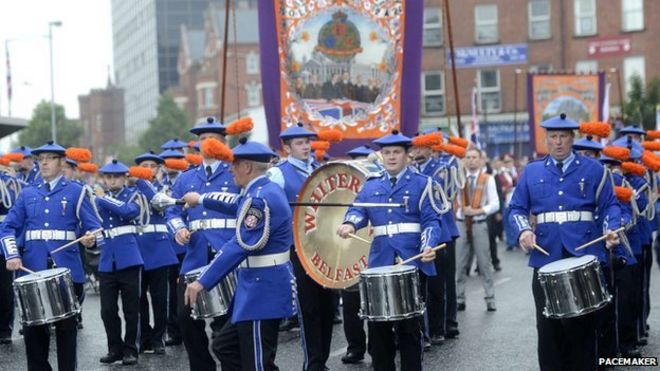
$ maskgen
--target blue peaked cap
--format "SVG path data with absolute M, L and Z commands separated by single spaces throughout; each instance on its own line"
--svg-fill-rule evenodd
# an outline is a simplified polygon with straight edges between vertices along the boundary
M 161 164 L 165 161 L 160 156 L 156 155 L 153 151 L 150 151 L 139 155 L 135 157 L 134 161 L 138 166 L 141 162 L 148 161 L 153 161 L 157 163 L 157 164 Z
M 253 161 L 266 163 L 271 161 L 273 157 L 278 157 L 278 155 L 269 148 L 261 143 L 254 142 L 250 142 L 244 137 L 239 138 L 239 145 L 233 148 L 232 152 L 233 152 L 234 159 L 243 159 Z
M 412 139 L 402 134 L 397 130 L 393 130 L 391 134 L 385 136 L 375 140 L 372 143 L 382 148 L 388 146 L 397 146 L 410 147 L 412 144 Z
M 542 122 L 540 126 L 548 130 L 575 130 L 580 128 L 579 124 L 567 117 L 566 113 L 561 113 L 560 115 Z
M 318 135 L 314 132 L 304 128 L 302 123 L 298 123 L 293 126 L 286 129 L 280 133 L 280 140 L 286 140 L 296 138 L 303 138 L 307 137 L 310 138 Z
M 572 146 L 574 150 L 587 150 L 600 151 L 604 148 L 602 144 L 592 139 L 593 137 L 589 135 L 574 142 L 573 146 Z
M 99 169 L 99 173 L 108 174 L 125 174 L 129 172 L 129 170 L 127 166 L 115 159 L 114 158 L 111 162 L 105 165 Z
M 624 136 L 615 140 L 612 144 L 614 146 L 626 148 L 630 149 L 630 158 L 635 160 L 641 158 L 644 150 L 640 143 L 634 140 L 628 136 Z
M 641 129 L 638 124 L 633 124 L 628 126 L 627 126 L 620 130 L 620 134 L 623 135 L 633 134 L 644 135 L 646 134 L 645 130 Z
M 217 133 L 222 135 L 226 135 L 226 128 L 223 124 L 219 122 L 213 117 L 209 117 L 204 121 L 197 124 L 194 128 L 190 129 L 190 132 L 199 136 L 204 133 Z
M 367 145 L 363 145 L 355 148 L 347 152 L 347 156 L 348 155 L 353 158 L 361 156 L 368 156 L 375 151 L 372 149 Z
M 185 158 L 185 156 L 182 152 L 174 150 L 165 150 L 158 155 L 162 160 L 172 158 L 181 159 Z
M 49 141 L 48 143 L 31 151 L 32 155 L 38 156 L 39 154 L 44 153 L 55 153 L 62 156 L 65 156 L 66 149 L 63 147 L 57 144 L 52 141 Z
M 186 147 L 187 147 L 187 143 L 183 142 L 177 138 L 175 139 L 171 139 L 162 144 L 160 148 L 164 150 L 171 149 L 180 150 Z

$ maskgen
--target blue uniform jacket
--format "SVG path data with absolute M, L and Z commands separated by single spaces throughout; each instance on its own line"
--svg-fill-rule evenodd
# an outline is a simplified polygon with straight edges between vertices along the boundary
M 649 244 L 651 243 L 652 234 L 652 230 L 649 220 L 644 216 L 641 215 L 637 217 L 636 234 L 634 237 L 636 242 L 633 248 L 634 255 L 641 256 L 642 254 L 642 245 Z M 643 177 L 631 174 L 626 174 L 626 180 L 633 186 L 635 193 L 635 199 L 639 211 L 643 213 L 645 209 L 649 206 L 649 202 L 646 191 L 648 184 Z
M 288 253 L 293 241 L 291 225 L 292 216 L 285 193 L 280 187 L 264 176 L 257 178 L 246 188 L 245 193 L 232 203 L 217 201 L 210 195 L 203 197 L 203 205 L 210 209 L 216 209 L 228 212 L 245 211 L 245 215 L 231 239 L 223 244 L 219 241 L 212 241 L 218 249 L 217 255 L 200 276 L 199 281 L 207 290 L 215 286 L 244 260 L 249 257 L 283 253 Z M 297 313 L 295 279 L 291 263 L 288 261 L 282 264 L 255 268 L 240 267 L 237 272 L 237 285 L 231 308 L 231 319 L 233 323 L 240 321 L 288 318 Z M 268 237 L 258 244 L 264 233 Z M 237 235 L 241 237 L 242 242 L 239 241 Z
M 641 251 L 641 242 L 639 238 L 639 234 L 635 220 L 633 207 L 631 202 L 625 202 L 618 200 L 620 205 L 622 224 L 627 227 L 625 234 L 631 249 L 633 252 L 633 256 L 630 256 L 630 253 L 620 245 L 615 248 L 614 253 L 617 257 L 619 256 L 624 257 L 627 261 L 627 265 L 637 264 L 634 255 L 637 250 Z M 629 186 L 625 180 L 624 176 L 617 172 L 612 172 L 613 180 L 615 186 L 623 187 Z
M 576 153 L 574 159 L 562 175 L 549 156 L 528 164 L 522 173 L 511 200 L 510 205 L 509 221 L 516 232 L 517 240 L 523 231 L 532 229 L 528 219 L 529 215 L 551 212 L 587 211 L 593 213 L 594 221 L 577 221 L 560 223 L 554 222 L 539 224 L 535 226 L 536 243 L 550 253 L 549 257 L 536 250 L 531 250 L 529 263 L 530 267 L 539 267 L 562 258 L 564 248 L 574 257 L 589 254 L 597 256 L 600 262 L 605 263 L 607 259 L 604 243 L 599 243 L 576 252 L 575 248 L 602 235 L 604 229 L 613 230 L 621 226 L 621 215 L 618 201 L 614 195 L 612 183 L 599 162 Z M 602 182 L 602 189 L 597 199 L 595 195 Z
M 180 273 L 182 275 L 190 271 L 208 264 L 209 260 L 209 247 L 217 246 L 231 239 L 235 230 L 235 215 L 225 213 L 205 208 L 202 204 L 194 208 L 185 210 L 180 206 L 168 207 L 166 214 L 168 223 L 174 232 L 186 226 L 192 232 L 192 222 L 199 220 L 219 219 L 226 220 L 225 225 L 229 228 L 201 229 L 193 233 L 183 261 Z M 172 188 L 172 197 L 179 199 L 189 192 L 193 191 L 202 194 L 217 191 L 238 194 L 239 189 L 233 181 L 233 177 L 229 170 L 229 165 L 223 162 L 207 181 L 204 165 L 181 173 L 177 178 Z
M 23 188 L 14 205 L 9 211 L 2 226 L 0 236 L 5 257 L 9 259 L 19 257 L 19 252 L 16 246 L 16 235 L 21 232 L 34 234 L 33 238 L 25 238 L 22 255 L 23 265 L 27 268 L 36 271 L 47 269 L 50 252 L 70 241 L 65 239 L 47 239 L 47 232 L 40 236 L 35 236 L 46 231 L 60 231 L 75 235 L 78 225 L 82 223 L 82 230 L 86 232 L 95 230 L 101 227 L 101 223 L 94 212 L 90 202 L 81 186 L 62 177 L 51 191 L 47 192 L 42 182 L 38 184 Z M 74 283 L 85 283 L 85 276 L 77 244 L 50 256 L 56 266 L 70 268 Z M 104 239 L 98 237 L 97 242 L 101 246 Z
M 307 172 L 296 165 L 287 160 L 279 163 L 271 172 L 275 169 L 277 169 L 282 173 L 282 177 L 284 181 L 284 191 L 289 202 L 297 202 L 297 196 L 308 176 Z M 313 161 L 311 164 L 312 171 L 320 167 L 319 163 Z M 291 210 L 293 210 L 295 206 L 290 206 Z
M 134 220 L 139 216 L 140 212 L 139 206 L 134 201 L 136 194 L 135 190 L 127 187 L 125 187 L 113 196 L 107 195 L 103 197 L 98 197 L 95 199 L 98 209 L 103 221 L 104 232 L 106 236 L 105 246 L 102 247 L 99 264 L 99 272 L 112 272 L 135 266 L 143 265 L 143 260 L 141 256 L 137 241 L 135 232 L 127 234 L 113 236 L 111 231 L 115 228 L 127 226 L 135 228 L 135 224 Z
M 174 241 L 172 236 L 167 227 L 167 222 L 164 212 L 158 211 L 149 206 L 149 224 L 138 226 L 137 231 L 137 240 L 144 263 L 144 270 L 148 271 L 167 266 L 176 265 L 178 261 L 173 248 Z M 159 184 L 152 184 L 140 178 L 135 185 L 144 195 L 153 193 L 158 191 Z M 151 197 L 147 197 L 147 201 L 151 201 Z M 154 192 L 148 192 L 149 188 Z M 142 191 L 147 189 L 147 193 Z
M 447 189 L 446 183 L 452 181 L 449 177 L 449 174 L 447 164 L 443 164 L 439 159 L 432 158 L 420 169 L 421 174 L 431 177 L 435 181 L 445 190 Z M 453 210 L 440 215 L 443 228 L 441 230 L 440 242 L 450 242 L 453 238 L 457 238 L 460 234 L 456 225 Z
M 432 196 L 424 192 L 432 181 L 429 177 L 418 173 L 408 168 L 392 190 L 388 176 L 383 172 L 376 176 L 368 179 L 356 197 L 355 202 L 394 203 L 404 203 L 404 197 L 408 197 L 409 209 L 378 207 L 374 208 L 356 207 L 349 207 L 343 223 L 350 223 L 354 225 L 356 230 L 366 227 L 370 221 L 373 227 L 402 223 L 419 223 L 421 232 L 413 233 L 398 233 L 390 236 L 386 234 L 373 239 L 369 255 L 368 267 L 374 267 L 387 266 L 395 263 L 395 258 L 399 257 L 404 260 L 418 254 L 426 247 L 434 247 L 439 244 L 441 223 L 436 207 L 432 206 Z M 436 274 L 434 263 L 422 263 L 419 259 L 410 265 L 416 266 L 427 275 L 432 276 Z

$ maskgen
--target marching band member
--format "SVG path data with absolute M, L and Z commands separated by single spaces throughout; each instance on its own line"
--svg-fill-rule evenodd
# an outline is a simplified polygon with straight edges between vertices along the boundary
M 138 226 L 137 240 L 144 263 L 144 270 L 142 274 L 142 280 L 140 305 L 141 351 L 152 351 L 156 354 L 165 354 L 165 333 L 167 324 L 168 304 L 168 273 L 172 266 L 178 264 L 178 260 L 173 249 L 173 240 L 169 235 L 164 212 L 156 210 L 147 203 L 141 207 L 148 209 L 148 223 Z M 134 161 L 141 169 L 146 171 L 146 178 L 154 179 L 159 170 L 163 160 L 152 152 L 147 152 L 136 157 Z M 142 179 L 138 179 L 136 185 L 143 195 L 147 193 L 141 190 L 145 187 L 152 187 L 157 191 L 162 187 L 159 182 Z M 153 314 L 153 327 L 149 326 L 150 309 L 149 296 L 151 300 L 151 306 Z M 176 291 L 176 286 L 171 288 Z
M 14 294 L 12 288 L 14 272 L 7 270 L 5 257 L 3 249 L 0 248 L 0 344 L 10 344 L 12 341 L 12 334 L 14 322 L 14 315 L 15 311 L 14 304 Z M 11 176 L 0 172 L 0 222 L 4 221 L 10 209 L 16 201 L 17 194 L 11 188 L 7 186 L 7 182 L 11 179 Z
M 103 219 L 104 234 L 107 241 L 101 250 L 99 268 L 101 315 L 107 336 L 108 354 L 100 359 L 100 363 L 113 363 L 121 360 L 124 365 L 137 365 L 139 346 L 138 341 L 139 325 L 139 309 L 141 270 L 144 263 L 137 243 L 135 221 L 140 214 L 140 209 L 136 202 L 137 192 L 126 186 L 127 176 L 129 170 L 123 163 L 113 160 L 99 169 L 107 192 L 100 188 L 96 189 L 97 195 L 95 199 L 100 214 Z M 123 316 L 125 323 L 124 339 L 122 340 L 121 320 L 118 314 L 118 301 L 121 294 Z
M 231 239 L 235 232 L 236 220 L 234 215 L 209 209 L 201 205 L 196 207 L 184 209 L 178 205 L 167 209 L 168 224 L 175 233 L 175 239 L 178 244 L 186 247 L 186 253 L 181 267 L 177 294 L 179 325 L 188 356 L 191 371 L 216 370 L 216 364 L 208 349 L 208 340 L 205 330 L 206 324 L 204 320 L 194 320 L 191 316 L 191 306 L 184 304 L 185 274 L 192 270 L 205 266 L 212 260 L 218 245 Z M 202 143 L 203 162 L 200 166 L 181 173 L 171 188 L 171 196 L 177 199 L 191 191 L 202 193 L 220 191 L 237 194 L 239 190 L 234 183 L 228 164 L 215 158 L 213 142 L 225 143 L 226 127 L 211 117 L 201 123 L 189 131 L 197 135 Z M 226 316 L 215 317 L 211 324 L 214 334 L 218 332 L 226 320 Z
M 23 155 L 23 159 L 20 162 L 17 167 L 17 178 L 25 183 L 30 184 L 38 183 L 42 180 L 40 178 L 41 176 L 39 166 L 39 164 L 34 161 L 32 150 L 26 146 L 20 146 L 11 151 L 11 153 L 18 153 Z
M 75 291 L 79 297 L 82 293 L 85 280 L 84 271 L 76 245 L 51 255 L 50 252 L 65 243 L 76 239 L 76 229 L 80 222 L 87 233 L 81 241 L 85 247 L 93 246 L 97 238 L 88 231 L 97 230 L 101 225 L 82 187 L 62 177 L 65 149 L 51 141 L 33 151 L 33 155 L 38 157 L 42 176 L 34 186 L 26 188 L 21 192 L 2 225 L 0 236 L 7 269 L 14 272 L 23 266 L 34 271 L 49 269 L 49 258 L 53 265 L 70 269 Z M 28 371 L 52 370 L 48 360 L 50 337 L 50 325 L 45 325 L 24 327 L 23 331 Z M 57 343 L 58 370 L 63 371 L 75 370 L 77 366 L 77 318 L 73 316 L 55 323 Z M 25 249 L 19 254 L 16 243 L 17 233 L 24 230 Z M 98 237 L 98 245 L 102 245 L 103 237 Z
M 533 269 L 532 288 L 536 310 L 539 366 L 541 370 L 558 370 L 563 369 L 580 370 L 595 369 L 597 365 L 596 337 L 597 313 L 570 319 L 549 319 L 544 316 L 545 298 L 537 273 L 539 268 L 548 263 L 571 256 L 595 255 L 602 264 L 606 261 L 606 251 L 602 243 L 593 245 L 581 251 L 575 251 L 576 247 L 597 237 L 602 233 L 608 234 L 605 245 L 609 248 L 619 243 L 617 235 L 610 232 L 620 226 L 620 210 L 606 170 L 597 162 L 572 151 L 575 130 L 580 126 L 563 114 L 540 124 L 546 130 L 546 142 L 550 155 L 528 164 L 522 174 L 510 204 L 510 222 L 516 230 L 521 247 L 526 251 L 531 251 L 529 264 Z M 536 243 L 551 255 L 546 257 L 535 248 Z M 534 230 L 529 221 L 529 215 L 535 215 L 536 223 Z
M 214 338 L 212 348 L 221 363 L 223 370 L 278 370 L 275 361 L 280 320 L 296 314 L 295 279 L 290 261 L 289 249 L 293 241 L 291 226 L 292 217 L 285 192 L 265 175 L 270 159 L 276 154 L 263 145 L 242 138 L 239 145 L 233 150 L 234 161 L 231 169 L 236 183 L 243 189 L 239 197 L 222 192 L 208 193 L 200 197 L 198 193 L 190 193 L 183 197 L 190 207 L 202 204 L 208 208 L 237 213 L 236 236 L 223 244 L 217 244 L 218 252 L 212 262 L 202 273 L 198 280 L 188 285 L 186 292 L 186 301 L 194 303 L 200 291 L 204 289 L 209 290 L 219 283 L 224 277 L 238 267 L 236 292 L 231 307 L 231 321 L 227 322 L 218 335 Z
M 374 229 L 372 246 L 369 253 L 368 264 L 369 268 L 393 265 L 397 258 L 405 259 L 414 256 L 420 251 L 424 252 L 422 259 L 411 264 L 419 267 L 423 293 L 425 276 L 434 276 L 436 272 L 433 262 L 436 254 L 430 248 L 436 245 L 439 239 L 441 225 L 439 216 L 440 210 L 434 201 L 433 182 L 431 178 L 417 173 L 407 167 L 408 151 L 411 145 L 411 139 L 394 130 L 391 134 L 376 140 L 372 143 L 380 147 L 385 170 L 377 176 L 368 179 L 357 196 L 355 202 L 399 203 L 409 205 L 404 208 L 375 208 L 353 207 L 348 209 L 343 223 L 336 232 L 340 237 L 345 238 L 371 223 Z M 369 339 L 373 364 L 375 370 L 395 370 L 396 343 L 395 332 L 398 337 L 398 347 L 400 351 L 402 370 L 422 370 L 422 320 L 420 316 L 408 319 L 395 322 L 369 322 Z

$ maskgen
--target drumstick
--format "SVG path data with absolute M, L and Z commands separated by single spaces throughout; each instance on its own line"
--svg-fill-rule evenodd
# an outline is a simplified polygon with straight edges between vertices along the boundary
M 76 244 L 82 240 L 83 239 L 87 237 L 87 235 L 84 235 L 79 238 L 73 241 L 67 243 L 61 246 L 50 252 L 50 254 L 53 254 L 63 250 L 71 246 Z M 94 235 L 103 231 L 103 228 L 98 228 L 90 233 Z
M 576 248 L 575 250 L 578 251 L 592 245 L 605 239 L 612 234 L 615 234 L 625 230 L 625 227 L 621 227 L 617 229 L 601 236 Z
M 30 274 L 38 274 L 38 273 L 27 268 L 22 266 L 20 266 L 19 269 Z
M 367 244 L 371 244 L 372 243 L 363 238 L 352 233 L 349 233 L 348 236 L 355 239 L 365 243 Z
M 547 256 L 550 256 L 550 254 L 544 249 L 538 245 L 537 244 L 533 244 L 534 249 L 535 249 Z
M 426 252 L 422 252 L 422 253 L 416 255 L 412 257 L 402 261 L 396 264 L 397 265 L 403 265 L 413 261 L 422 257 Z M 446 247 L 446 243 L 444 243 L 442 244 L 437 246 L 431 249 L 431 251 L 436 251 Z

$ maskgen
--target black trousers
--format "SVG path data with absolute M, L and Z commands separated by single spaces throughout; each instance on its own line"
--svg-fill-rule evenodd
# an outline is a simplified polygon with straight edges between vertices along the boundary
M 502 236 L 502 221 L 495 221 L 495 214 L 487 217 L 488 236 L 489 242 L 489 247 L 491 255 L 491 261 L 494 267 L 500 264 L 500 261 L 498 257 L 497 247 L 497 243 L 496 238 Z
M 142 272 L 142 280 L 140 306 L 141 347 L 158 346 L 164 346 L 164 336 L 166 328 L 168 304 L 168 280 L 169 266 L 166 266 Z M 150 324 L 150 307 L 149 298 L 147 292 L 151 298 L 151 303 L 154 319 L 152 328 Z
M 652 244 L 642 245 L 643 267 L 644 267 L 643 274 L 643 280 L 644 278 L 643 287 L 643 312 L 643 334 L 647 334 L 646 326 L 650 312 L 651 307 L 650 302 L 650 290 L 649 292 L 651 270 L 652 270 L 653 261 Z
M 341 291 L 343 319 L 343 327 L 345 336 L 348 344 L 347 349 L 347 353 L 352 353 L 363 354 L 367 351 L 366 336 L 364 328 L 364 320 L 360 319 L 358 315 L 360 307 L 360 294 L 356 287 L 352 287 Z
M 444 259 L 442 263 L 446 263 L 438 274 L 443 274 L 445 277 L 445 290 L 446 288 L 445 297 L 446 299 L 445 330 L 458 327 L 457 316 L 456 284 L 456 250 L 455 243 L 456 239 L 452 239 L 452 241 L 447 243 L 446 251 L 447 257 L 446 262 Z
M 178 323 L 178 303 L 177 286 L 182 262 L 185 256 L 185 253 L 177 255 L 179 263 L 169 267 L 168 274 L 168 309 L 167 330 L 168 338 L 176 340 L 181 339 L 181 332 Z
M 370 346 L 374 370 L 379 371 L 396 371 L 395 360 L 397 345 L 400 352 L 401 360 L 401 371 L 417 371 L 422 369 L 422 355 L 423 351 L 422 332 L 422 316 L 394 322 L 368 322 Z
M 14 304 L 14 297 L 12 285 L 13 281 L 14 273 L 6 269 L 6 261 L 4 255 L 0 255 L 0 338 L 7 338 L 12 336 L 15 311 Z
M 637 300 L 639 293 L 638 285 L 636 283 L 636 278 L 639 274 L 639 264 L 626 266 L 616 272 L 617 298 L 617 308 L 618 318 L 617 323 L 618 327 L 620 350 L 625 353 L 633 349 L 637 339 L 637 334 L 636 327 L 639 310 Z
M 112 354 L 138 355 L 138 341 L 137 337 L 140 325 L 139 314 L 141 279 L 142 266 L 134 266 L 112 272 L 99 272 L 101 307 L 101 315 L 107 336 L 108 352 Z M 119 315 L 118 300 L 121 295 L 123 317 L 125 322 L 124 338 L 122 341 L 122 327 Z
M 275 363 L 278 341 L 278 336 L 280 319 L 270 319 L 268 320 L 242 321 L 235 323 L 228 321 L 213 340 L 212 347 L 213 352 L 219 360 L 223 371 L 274 371 L 279 370 Z
M 637 260 L 637 264 L 633 270 L 633 278 L 635 282 L 636 289 L 634 293 L 635 297 L 636 325 L 636 339 L 643 337 L 645 333 L 645 310 L 646 298 L 644 290 L 645 288 L 645 268 L 644 253 L 634 256 Z
M 307 275 L 296 254 L 292 249 L 291 258 L 297 283 L 298 297 L 302 319 L 301 334 L 308 361 L 304 362 L 303 369 L 307 371 L 323 371 L 329 358 L 332 335 L 334 314 L 338 299 L 338 293 L 334 290 L 324 288 Z
M 29 371 L 51 371 L 52 368 L 48 360 L 51 330 L 50 332 L 50 324 L 45 325 L 24 327 L 23 332 L 28 368 Z M 56 322 L 55 323 L 58 371 L 76 371 L 77 363 L 77 317 L 73 316 Z M 83 284 L 74 283 L 74 291 L 79 298 L 82 294 L 83 290 Z
M 206 332 L 206 324 L 205 320 L 194 320 L 191 316 L 191 307 L 184 304 L 184 294 L 186 286 L 185 280 L 182 275 L 179 279 L 177 291 L 178 297 L 178 323 L 186 350 L 188 355 L 190 368 L 191 371 L 216 371 L 216 363 L 209 351 L 209 341 Z M 225 315 L 219 317 L 215 317 L 210 325 L 213 332 L 213 338 L 217 335 L 223 327 L 229 316 Z
M 597 338 L 598 312 L 575 318 L 562 320 L 546 318 L 543 314 L 545 303 L 545 296 L 537 275 L 538 269 L 534 269 L 532 287 L 536 310 L 538 345 L 538 358 L 541 371 L 556 370 L 571 370 L 580 371 L 595 370 L 597 366 Z
M 446 247 L 438 252 L 434 262 L 437 272 L 436 276 L 427 277 L 427 307 L 428 331 L 430 336 L 444 336 L 446 332 L 447 313 L 448 311 L 447 301 L 449 280 L 453 285 L 454 306 L 456 302 L 455 284 L 454 277 L 447 274 L 450 269 L 449 265 L 453 263 L 455 271 L 455 256 L 450 256 Z M 447 245 L 453 244 L 453 241 Z
M 606 358 L 607 357 L 616 357 L 619 351 L 619 340 L 617 322 L 618 317 L 617 308 L 617 304 L 618 296 L 617 292 L 618 286 L 615 285 L 617 279 L 612 275 L 617 273 L 612 271 L 611 267 L 605 267 L 601 266 L 606 283 L 608 292 L 612 295 L 612 301 L 599 310 L 596 314 L 598 318 L 598 327 L 597 331 L 598 335 L 598 357 Z

